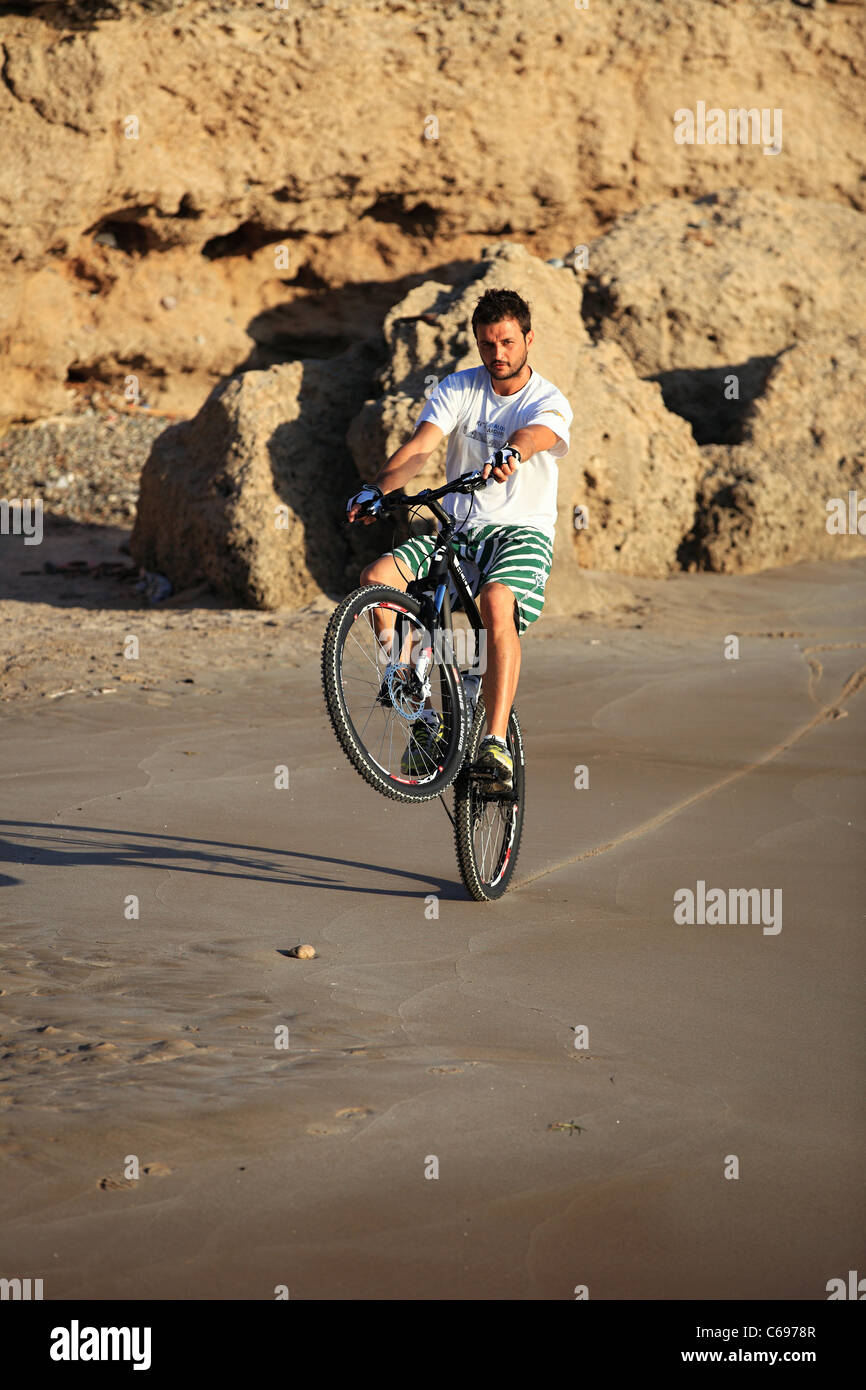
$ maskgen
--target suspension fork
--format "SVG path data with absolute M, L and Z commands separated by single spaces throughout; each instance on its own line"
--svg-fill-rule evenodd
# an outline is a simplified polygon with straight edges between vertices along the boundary
M 437 632 L 451 627 L 451 608 L 448 590 L 450 543 L 453 528 L 450 520 L 441 508 L 436 508 L 445 520 L 445 524 L 437 539 L 437 544 L 431 558 L 430 569 L 424 583 L 424 591 L 420 594 L 421 612 L 428 644 L 423 650 L 416 665 L 416 673 L 421 683 L 425 681 L 433 664 L 433 650 Z
M 437 630 L 442 626 L 441 617 L 444 605 L 449 629 L 452 620 L 448 592 L 450 542 L 454 529 L 453 522 L 436 500 L 431 499 L 430 509 L 440 522 L 442 528 L 437 536 L 428 574 L 423 581 L 413 580 L 406 586 L 406 594 L 418 598 L 425 634 L 429 641 L 422 649 L 415 664 L 414 673 L 420 688 L 425 684 L 433 664 L 433 646 Z M 398 613 L 392 621 L 383 610 L 377 608 L 372 613 L 373 624 L 381 655 L 386 665 L 410 660 L 411 652 L 404 652 L 409 625 Z M 395 631 L 400 638 L 395 644 Z
M 450 519 L 445 517 L 446 525 L 444 534 L 439 534 L 431 559 L 430 568 L 424 580 L 413 580 L 407 585 L 406 594 L 417 599 L 425 642 L 415 660 L 411 679 L 416 695 L 421 696 L 427 690 L 424 701 L 426 707 L 431 709 L 432 705 L 428 682 L 434 663 L 434 649 L 437 633 L 442 625 L 441 614 L 445 613 L 449 626 L 451 613 L 447 586 L 449 545 L 451 530 Z M 401 638 L 401 650 L 392 660 L 409 660 L 409 653 L 404 657 L 402 648 L 405 643 Z
M 426 641 L 419 654 L 414 666 L 414 674 L 421 688 L 425 684 L 434 663 L 434 647 L 436 636 L 442 625 L 440 615 L 445 607 L 450 618 L 450 606 L 446 585 L 439 581 L 433 591 L 428 588 L 420 595 L 421 615 Z

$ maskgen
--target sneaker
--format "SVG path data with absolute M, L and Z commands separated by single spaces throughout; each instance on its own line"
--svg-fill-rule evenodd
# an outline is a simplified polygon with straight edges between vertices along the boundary
M 443 723 L 438 714 L 428 721 L 423 715 L 413 725 L 409 744 L 401 759 L 401 771 L 404 776 L 418 777 L 430 774 L 438 767 L 445 749 L 445 735 Z
M 513 759 L 504 741 L 489 735 L 482 741 L 474 767 L 475 772 L 505 790 L 513 789 Z

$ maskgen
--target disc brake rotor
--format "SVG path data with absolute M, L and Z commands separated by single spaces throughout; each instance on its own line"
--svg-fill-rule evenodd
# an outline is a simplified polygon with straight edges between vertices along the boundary
M 409 722 L 413 722 L 419 718 L 425 707 L 425 702 L 430 692 L 429 681 L 420 687 L 413 671 L 405 665 L 396 664 L 387 668 L 383 684 L 387 687 L 392 706 L 397 712 Z

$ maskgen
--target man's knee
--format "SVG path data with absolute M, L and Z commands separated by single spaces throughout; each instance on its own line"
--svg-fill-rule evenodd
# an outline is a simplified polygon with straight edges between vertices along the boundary
M 361 585 L 384 584 L 394 586 L 399 579 L 392 555 L 385 555 L 372 562 L 361 571 L 360 578 Z
M 506 585 L 497 581 L 492 581 L 483 587 L 479 595 L 481 615 L 486 627 L 506 627 L 513 621 L 515 630 L 519 630 L 519 624 L 517 602 L 513 591 Z

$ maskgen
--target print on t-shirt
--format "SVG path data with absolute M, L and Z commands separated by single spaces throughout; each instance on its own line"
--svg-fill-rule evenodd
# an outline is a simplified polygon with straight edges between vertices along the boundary
M 503 424 L 495 422 L 489 422 L 482 419 L 478 421 L 473 429 L 467 424 L 463 424 L 463 434 L 469 438 L 475 439 L 487 445 L 491 450 L 501 447 L 506 439 L 506 430 Z

